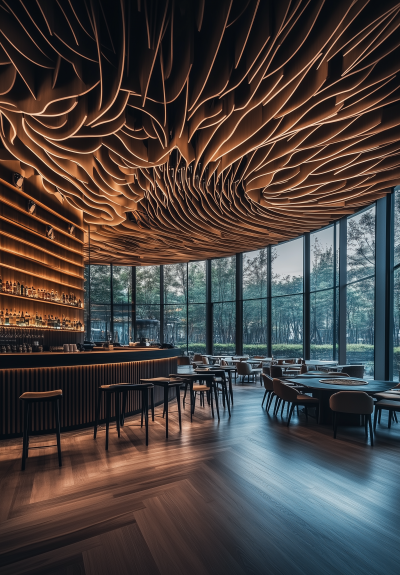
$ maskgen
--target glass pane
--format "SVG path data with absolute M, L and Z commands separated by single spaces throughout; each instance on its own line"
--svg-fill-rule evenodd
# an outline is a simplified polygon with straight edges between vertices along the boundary
M 262 298 L 267 296 L 267 248 L 263 248 L 263 249 L 243 254 L 243 299 L 249 299 Z
M 394 273 L 394 285 L 393 318 L 393 378 L 395 381 L 399 381 L 400 375 L 400 186 L 395 188 L 394 199 L 394 264 L 395 268 Z
M 91 303 L 91 337 L 92 341 L 99 342 L 109 341 L 110 331 L 111 309 L 110 305 Z
M 275 358 L 296 358 L 303 357 L 303 295 L 295 295 L 284 297 L 272 298 L 272 353 Z
M 132 328 L 132 306 L 129 304 L 114 304 L 113 308 L 114 312 L 114 342 L 119 343 L 123 345 L 128 345 L 132 337 L 133 339 Z
M 136 320 L 137 338 L 139 339 L 143 337 L 155 342 L 159 342 L 160 338 L 160 305 L 145 305 L 141 304 L 136 307 Z
M 164 266 L 164 304 L 175 303 L 185 303 L 187 300 L 187 263 L 177 263 L 179 264 L 167 265 Z
M 335 289 L 310 293 L 310 359 L 327 360 L 333 360 L 334 312 L 334 305 Z
M 243 353 L 251 355 L 267 355 L 267 299 L 258 299 L 258 300 L 243 301 Z
M 189 302 L 194 303 L 206 303 L 206 261 L 199 261 L 197 262 L 189 262 L 188 267 L 188 280 Z
M 271 296 L 295 294 L 303 292 L 303 237 L 277 246 L 272 247 L 272 265 Z
M 373 378 L 374 374 L 374 316 L 375 282 L 373 278 L 351 284 L 347 286 L 347 322 L 346 331 L 347 351 L 346 360 L 348 364 L 365 364 L 365 377 Z
M 127 304 L 131 303 L 132 295 L 132 266 L 113 266 L 112 272 L 113 278 L 113 298 L 114 304 Z
M 91 303 L 100 303 L 109 304 L 111 299 L 110 278 L 111 280 L 111 269 L 109 265 L 90 265 L 90 291 Z
M 236 258 L 234 255 L 233 257 L 223 258 L 212 260 L 211 265 L 212 293 L 212 301 L 215 302 L 234 301 L 236 297 Z
M 136 300 L 137 304 L 160 304 L 160 266 L 144 266 L 136 268 Z
M 177 347 L 186 351 L 187 325 L 187 312 L 186 303 L 182 304 L 166 305 L 164 307 L 164 342 L 173 344 Z
M 334 227 L 332 226 L 321 231 L 310 234 L 310 290 L 313 291 L 324 289 L 334 285 L 335 254 L 334 247 Z
M 189 304 L 188 309 L 188 350 L 193 352 L 202 354 L 206 353 L 206 304 Z
M 236 337 L 236 302 L 229 302 L 227 303 L 215 303 L 213 306 L 213 330 L 214 352 L 216 355 L 221 354 L 232 354 L 236 353 L 236 345 L 235 341 Z
M 373 207 L 357 215 L 348 218 L 347 229 L 347 282 L 350 283 L 354 281 L 362 279 L 375 274 L 375 205 Z

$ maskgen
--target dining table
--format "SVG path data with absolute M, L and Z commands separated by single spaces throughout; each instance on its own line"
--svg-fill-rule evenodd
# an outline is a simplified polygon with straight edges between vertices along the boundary
M 348 392 L 349 391 L 362 391 L 372 396 L 377 393 L 385 391 L 393 387 L 396 382 L 383 380 L 371 380 L 356 378 L 336 378 L 336 381 L 343 380 L 343 383 L 334 383 L 335 377 L 324 377 L 322 372 L 320 376 L 316 375 L 310 376 L 307 374 L 282 379 L 285 382 L 293 383 L 299 386 L 304 386 L 304 393 L 310 393 L 315 397 L 319 399 L 319 424 L 332 424 L 332 412 L 329 406 L 329 400 L 332 395 L 340 391 Z M 360 425 L 360 416 L 351 414 L 342 414 L 341 417 L 346 424 L 353 425 Z M 360 385 L 352 385 L 346 384 L 346 380 L 358 381 Z

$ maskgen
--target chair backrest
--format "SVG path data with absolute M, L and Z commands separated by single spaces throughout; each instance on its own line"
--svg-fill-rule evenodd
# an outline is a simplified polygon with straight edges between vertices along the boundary
M 283 359 L 278 359 L 277 361 L 277 365 L 282 365 L 284 361 Z
M 244 376 L 246 375 L 250 375 L 252 370 L 250 364 L 249 364 L 245 362 L 239 362 L 237 365 L 237 371 L 238 375 Z
M 330 376 L 337 378 L 338 377 L 349 377 L 347 373 L 339 372 L 327 372 L 326 376 L 327 375 Z
M 208 357 L 204 356 L 201 356 L 202 358 L 203 363 L 205 364 L 209 364 L 209 360 Z
M 220 365 L 223 366 L 228 366 L 227 360 L 226 362 L 224 359 L 221 359 Z
M 285 401 L 291 402 L 296 401 L 298 394 L 296 390 L 285 384 L 275 377 L 273 380 L 273 391 L 277 396 Z
M 330 397 L 329 404 L 332 411 L 343 413 L 360 414 L 372 414 L 374 407 L 374 403 L 372 398 L 364 391 L 341 391 L 334 394 Z
M 266 357 L 264 356 L 259 355 L 255 355 L 254 354 L 253 359 L 263 359 Z
M 202 362 L 203 360 L 202 355 L 200 354 L 194 354 L 193 361 L 198 362 Z
M 307 373 L 308 369 L 306 364 L 303 364 L 301 365 L 300 374 L 304 374 Z
M 364 366 L 362 365 L 347 365 L 343 367 L 343 370 L 350 376 L 348 377 L 363 378 L 364 376 Z
M 269 376 L 263 373 L 261 375 L 265 389 L 269 391 L 273 391 L 273 379 Z
M 273 365 L 270 369 L 270 376 L 273 378 L 277 378 L 282 377 L 282 368 L 278 366 Z
M 188 356 L 179 356 L 177 359 L 177 365 L 189 365 L 191 364 L 190 359 Z

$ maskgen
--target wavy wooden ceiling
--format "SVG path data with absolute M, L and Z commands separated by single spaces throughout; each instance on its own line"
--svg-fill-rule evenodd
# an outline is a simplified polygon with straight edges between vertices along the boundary
M 57 0 L 1 1 L 0 6 L 0 103 L 2 158 L 14 158 L 40 175 L 45 189 L 83 210 L 91 229 L 91 261 L 127 264 L 175 262 L 231 254 L 284 240 L 322 226 L 377 199 L 400 181 L 400 84 L 400 2 L 385 0 L 163 0 Z

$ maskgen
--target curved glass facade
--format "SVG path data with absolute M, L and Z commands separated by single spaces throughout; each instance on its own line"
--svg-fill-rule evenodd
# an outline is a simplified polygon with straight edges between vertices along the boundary
M 304 235 L 291 241 L 231 257 L 159 266 L 126 267 L 122 266 L 92 266 L 86 269 L 86 335 L 96 341 L 103 341 L 111 335 L 122 344 L 145 336 L 148 340 L 172 343 L 184 351 L 201 353 L 261 355 L 279 357 L 303 357 L 307 359 L 336 359 L 341 364 L 365 364 L 367 377 L 398 379 L 400 364 L 400 186 L 389 195 L 356 214 L 345 217 L 330 226 Z

